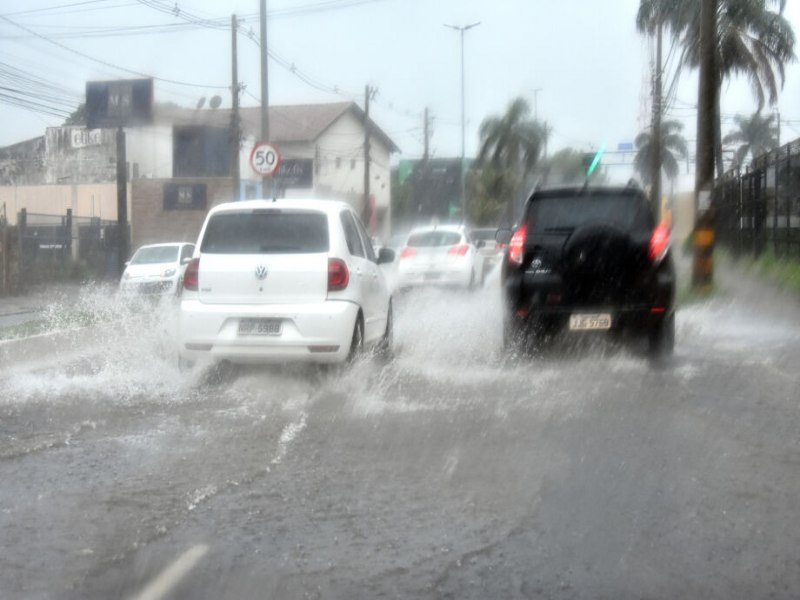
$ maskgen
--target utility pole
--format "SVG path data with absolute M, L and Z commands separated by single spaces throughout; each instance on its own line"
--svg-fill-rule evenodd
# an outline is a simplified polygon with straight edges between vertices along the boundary
M 714 213 L 711 197 L 713 190 L 715 166 L 715 105 L 719 88 L 716 60 L 717 33 L 716 26 L 717 0 L 701 0 L 701 12 L 700 59 L 696 159 L 695 206 L 696 219 L 693 237 L 694 255 L 692 278 L 692 287 L 696 289 L 708 289 L 713 280 Z
M 239 101 L 238 63 L 237 48 L 237 21 L 235 13 L 231 18 L 232 50 L 232 104 L 231 127 L 231 169 L 233 193 L 233 200 L 236 201 L 240 200 L 240 128 Z
M 661 217 L 661 202 L 662 142 L 662 55 L 663 33 L 663 23 L 659 22 L 657 27 L 656 58 L 654 85 L 652 136 L 653 149 L 651 171 L 652 169 L 651 200 L 659 221 Z
M 268 54 L 267 31 L 267 0 L 260 0 L 260 23 L 261 55 L 261 141 L 266 142 L 270 142 L 270 134 L 268 108 L 269 107 L 268 84 Z M 272 180 L 265 175 L 262 180 L 262 197 L 267 197 L 267 189 Z
M 429 119 L 429 109 L 426 107 L 424 111 L 424 139 L 423 162 L 427 163 L 429 156 L 429 142 L 430 138 Z
M 459 187 L 462 215 L 462 220 L 466 222 L 466 205 L 465 182 L 465 81 L 464 46 L 464 33 L 469 30 L 480 25 L 480 21 L 464 26 L 457 26 L 445 24 L 445 26 L 459 32 L 460 36 L 461 60 L 461 151 L 460 168 Z
M 127 199 L 127 169 L 126 146 L 126 133 L 121 125 L 117 128 L 116 139 L 116 152 L 117 156 L 116 169 L 117 195 L 117 213 L 118 275 L 121 275 L 125 269 L 125 264 L 129 250 L 128 238 Z
M 370 145 L 371 123 L 369 114 L 370 100 L 375 91 L 368 84 L 365 88 L 365 117 L 364 124 L 365 128 L 364 153 L 364 199 L 362 213 L 362 222 L 369 226 L 371 208 L 370 203 Z

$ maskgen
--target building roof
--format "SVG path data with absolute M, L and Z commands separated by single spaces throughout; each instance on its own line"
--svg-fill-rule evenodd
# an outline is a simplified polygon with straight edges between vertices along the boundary
M 337 103 L 275 106 L 269 106 L 270 141 L 277 143 L 306 142 L 314 142 L 343 115 L 350 112 L 360 121 L 365 121 L 365 112 L 354 102 L 341 102 Z M 177 125 L 204 125 L 220 127 L 229 127 L 232 109 L 192 109 L 168 107 L 156 109 L 155 123 L 171 123 Z M 261 127 L 260 106 L 239 108 L 243 133 L 259 138 Z M 396 152 L 400 150 L 386 133 L 370 119 L 373 135 L 389 148 L 390 152 Z

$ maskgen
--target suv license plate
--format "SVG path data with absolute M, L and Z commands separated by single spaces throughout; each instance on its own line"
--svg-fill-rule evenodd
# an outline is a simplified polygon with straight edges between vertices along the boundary
M 600 313 L 598 314 L 574 314 L 570 316 L 569 325 L 569 329 L 574 331 L 589 330 L 606 330 L 611 328 L 611 315 L 606 313 Z
M 282 319 L 268 319 L 246 318 L 239 320 L 238 329 L 238 334 L 241 336 L 253 335 L 276 336 L 280 336 L 282 332 Z

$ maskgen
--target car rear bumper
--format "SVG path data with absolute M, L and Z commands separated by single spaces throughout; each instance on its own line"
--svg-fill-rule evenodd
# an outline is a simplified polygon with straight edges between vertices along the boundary
M 270 363 L 293 362 L 333 363 L 343 362 L 347 358 L 359 309 L 356 304 L 346 301 L 330 301 L 301 305 L 251 305 L 205 304 L 195 299 L 184 299 L 181 303 L 179 322 L 179 350 L 182 358 L 191 361 L 206 359 L 239 363 Z M 280 321 L 280 333 L 276 335 L 241 334 L 239 328 L 241 319 L 268 319 Z
M 423 286 L 468 286 L 473 280 L 473 269 L 471 265 L 455 264 L 457 265 L 443 265 L 430 268 L 420 267 L 398 268 L 397 273 L 397 288 Z
M 177 279 L 149 278 L 138 278 L 126 280 L 120 283 L 119 289 L 120 293 L 127 295 L 161 295 L 176 294 L 177 290 Z

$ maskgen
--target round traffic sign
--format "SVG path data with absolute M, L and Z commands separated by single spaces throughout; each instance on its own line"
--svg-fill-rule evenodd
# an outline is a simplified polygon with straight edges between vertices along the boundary
M 275 174 L 280 164 L 280 156 L 277 149 L 267 142 L 257 142 L 250 155 L 250 164 L 255 173 L 262 176 L 270 176 Z

